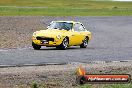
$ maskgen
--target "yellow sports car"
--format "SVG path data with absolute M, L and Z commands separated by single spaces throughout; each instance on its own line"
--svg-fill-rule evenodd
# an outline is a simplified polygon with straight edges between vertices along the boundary
M 32 45 L 35 50 L 38 50 L 42 47 L 40 46 L 54 47 L 65 50 L 66 49 L 70 46 L 80 46 L 80 48 L 86 48 L 91 38 L 91 33 L 87 30 L 85 28 L 82 23 L 78 22 L 70 21 L 52 21 L 48 27 L 47 26 L 47 30 L 42 30 L 34 32 L 32 38 Z

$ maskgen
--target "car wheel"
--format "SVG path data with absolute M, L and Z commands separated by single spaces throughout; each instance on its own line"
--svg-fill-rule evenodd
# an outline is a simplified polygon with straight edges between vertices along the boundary
M 86 37 L 83 41 L 81 45 L 80 44 L 80 48 L 86 48 L 88 44 L 88 38 Z
M 36 44 L 33 42 L 32 41 L 32 45 L 35 50 L 40 50 L 41 46 Z
M 64 38 L 60 46 L 60 48 L 64 50 L 67 49 L 68 45 L 68 39 L 66 38 Z

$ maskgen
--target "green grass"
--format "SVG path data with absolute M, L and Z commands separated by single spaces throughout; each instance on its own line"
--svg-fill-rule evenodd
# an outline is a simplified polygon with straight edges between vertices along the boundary
M 80 86 L 80 88 L 93 88 L 92 85 L 88 84 L 87 84 Z
M 99 1 L 81 0 L 0 0 L 0 15 L 3 16 L 14 16 L 29 15 L 36 16 L 36 15 L 40 16 L 44 15 L 49 16 L 119 16 L 125 16 L 123 15 L 131 16 L 132 14 L 132 2 L 122 2 L 104 1 Z
M 93 84 L 95 85 L 86 84 L 79 87 L 81 88 L 132 88 L 132 83 L 128 84 Z
M 112 84 L 114 85 L 107 85 L 102 88 L 132 88 L 132 84 L 114 84 L 116 85 Z

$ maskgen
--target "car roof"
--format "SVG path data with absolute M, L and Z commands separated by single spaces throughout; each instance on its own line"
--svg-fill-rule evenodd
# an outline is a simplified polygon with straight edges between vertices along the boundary
M 79 23 L 81 22 L 69 21 L 51 21 L 54 22 L 64 22 L 71 23 L 76 24 L 74 23 Z

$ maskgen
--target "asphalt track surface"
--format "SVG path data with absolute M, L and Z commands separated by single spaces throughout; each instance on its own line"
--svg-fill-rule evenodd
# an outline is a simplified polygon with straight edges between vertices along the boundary
M 88 47 L 85 49 L 81 49 L 78 47 L 71 47 L 66 50 L 55 50 L 57 49 L 52 47 L 50 48 L 44 47 L 40 50 L 35 50 L 31 47 L 14 49 L 1 49 L 0 52 L 0 65 L 14 65 L 33 64 L 37 64 L 56 63 L 62 63 L 81 62 L 101 61 L 117 61 L 132 60 L 132 18 L 131 16 L 127 17 L 123 16 L 119 17 L 118 16 L 116 17 L 75 17 L 74 20 L 82 22 L 89 31 L 91 31 L 92 35 L 92 39 L 89 43 Z M 64 20 L 59 17 L 57 17 L 56 20 Z M 48 20 L 50 18 L 44 18 L 43 16 L 43 18 Z M 69 20 L 68 16 L 67 19 L 68 20 Z

